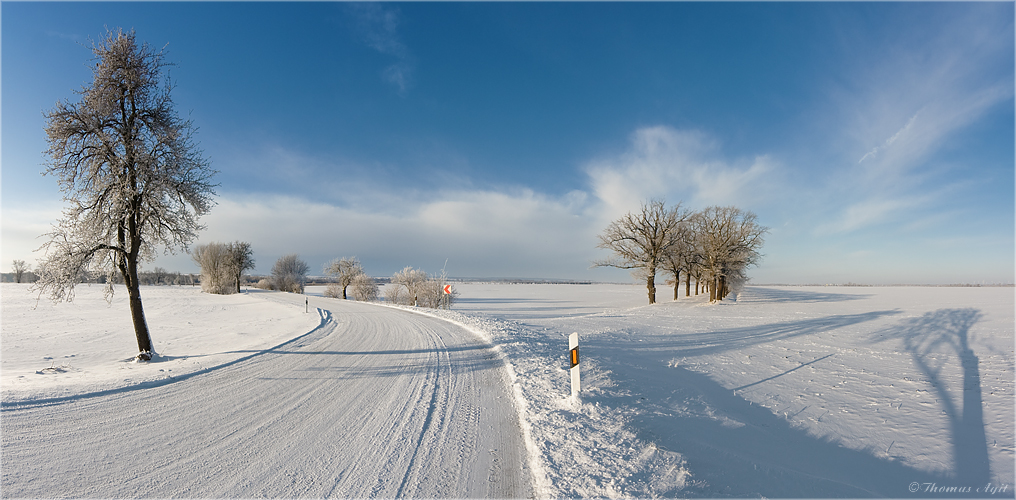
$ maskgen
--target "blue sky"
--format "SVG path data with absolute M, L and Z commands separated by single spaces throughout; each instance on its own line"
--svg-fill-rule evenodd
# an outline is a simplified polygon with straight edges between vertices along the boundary
M 763 264 L 748 273 L 759 283 L 1013 283 L 1014 273 L 1014 3 L 128 3 L 2 3 L 2 252 L 0 268 L 8 272 L 12 259 L 37 260 L 36 249 L 64 206 L 54 178 L 41 176 L 46 146 L 42 113 L 90 80 L 88 44 L 109 28 L 124 27 L 167 53 L 177 109 L 198 127 L 197 139 L 218 173 L 217 206 L 205 218 L 199 241 L 251 241 L 262 274 L 283 254 L 298 253 L 316 270 L 333 257 L 358 255 L 370 275 L 386 276 L 407 265 L 462 277 L 527 277 L 628 281 L 626 271 L 588 268 L 603 253 L 595 237 L 612 220 L 654 196 L 695 209 L 732 204 L 755 212 L 769 228 Z M 186 255 L 176 254 L 145 265 L 183 271 L 197 270 Z

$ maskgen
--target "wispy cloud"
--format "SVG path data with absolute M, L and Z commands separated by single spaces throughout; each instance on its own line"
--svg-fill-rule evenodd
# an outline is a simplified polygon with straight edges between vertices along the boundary
M 66 40 L 77 43 L 82 43 L 86 38 L 77 34 L 60 32 L 52 30 L 47 30 L 46 33 L 47 36 L 61 39 Z
M 397 8 L 384 6 L 380 3 L 349 3 L 349 9 L 353 14 L 356 20 L 356 29 L 363 43 L 381 54 L 394 57 L 396 61 L 384 69 L 381 74 L 383 80 L 396 87 L 400 94 L 404 95 L 411 86 L 414 66 L 410 52 L 401 39 L 399 35 L 400 14 Z
M 846 157 L 840 168 L 832 169 L 826 202 L 834 209 L 833 220 L 816 226 L 816 234 L 857 231 L 883 224 L 933 216 L 948 198 L 933 196 L 933 192 L 953 189 L 967 183 L 963 164 L 944 162 L 940 153 L 957 145 L 964 130 L 1013 97 L 1012 74 L 999 68 L 998 60 L 1011 59 L 1011 22 L 985 18 L 983 9 L 963 9 L 969 18 L 952 19 L 935 30 L 936 36 L 929 38 L 927 30 L 897 34 L 893 42 L 879 47 L 845 71 L 850 77 L 831 91 L 839 107 L 830 114 L 840 121 L 837 136 L 846 141 Z
M 905 126 L 897 132 L 891 137 L 885 141 L 883 145 L 874 148 L 863 156 L 858 162 L 859 164 L 870 158 L 874 158 L 879 152 L 879 151 L 890 147 L 899 137 L 910 129 L 917 117 L 917 115 L 915 115 L 909 119 Z

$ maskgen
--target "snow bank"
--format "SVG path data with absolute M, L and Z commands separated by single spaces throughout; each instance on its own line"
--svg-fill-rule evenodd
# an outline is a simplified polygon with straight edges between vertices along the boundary
M 127 293 L 123 286 L 117 289 L 110 304 L 104 302 L 101 285 L 78 285 L 74 302 L 55 304 L 30 292 L 28 284 L 0 284 L 2 323 L 0 327 L 0 386 L 4 402 L 64 397 L 181 377 L 228 363 L 279 344 L 312 330 L 321 320 L 317 314 L 306 314 L 303 308 L 272 301 L 271 294 L 259 291 L 230 295 L 204 295 L 198 287 L 161 286 L 141 287 L 147 321 L 158 356 L 150 363 L 134 363 L 137 345 L 130 316 Z

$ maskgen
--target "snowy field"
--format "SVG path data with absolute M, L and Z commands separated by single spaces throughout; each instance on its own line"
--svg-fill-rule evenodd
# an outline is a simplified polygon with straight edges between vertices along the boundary
M 147 364 L 131 362 L 137 351 L 126 291 L 121 286 L 109 304 L 104 300 L 101 285 L 78 285 L 74 302 L 56 304 L 29 292 L 29 285 L 4 283 L 0 287 L 2 334 L 0 341 L 0 383 L 4 402 L 58 397 L 159 381 L 194 373 L 248 356 L 308 332 L 320 323 L 318 316 L 305 314 L 303 309 L 242 294 L 211 297 L 201 292 L 199 287 L 144 287 L 142 293 L 146 317 L 160 362 Z
M 961 496 L 1014 498 L 1014 288 L 824 287 L 749 287 L 739 296 L 711 306 L 701 297 L 665 300 L 670 291 L 660 288 L 661 304 L 647 307 L 644 287 L 623 285 L 456 284 L 461 297 L 452 311 L 420 311 L 459 323 L 494 345 L 504 354 L 522 413 L 534 493 L 540 497 L 726 497 L 730 496 L 947 498 Z M 138 384 L 154 384 L 247 357 L 315 329 L 321 318 L 292 305 L 265 300 L 270 294 L 207 296 L 188 286 L 143 288 L 146 310 L 161 363 L 143 364 L 128 362 L 136 351 L 123 293 L 107 308 L 98 288 L 82 287 L 73 304 L 36 303 L 23 286 L 3 284 L 0 377 L 5 405 Z M 567 334 L 579 332 L 584 390 L 579 401 L 570 400 L 566 366 Z M 322 307 L 321 289 L 310 289 L 311 306 Z
M 527 402 L 528 417 L 543 465 L 545 496 L 844 497 L 884 496 L 900 498 L 969 496 L 1014 497 L 1014 288 L 855 287 L 749 287 L 737 298 L 710 306 L 703 296 L 668 301 L 670 290 L 659 288 L 662 303 L 647 307 L 644 287 L 619 285 L 548 285 L 458 284 L 461 299 L 447 316 L 485 332 L 508 354 Z M 567 334 L 579 332 L 583 375 L 582 405 L 571 404 L 566 366 Z

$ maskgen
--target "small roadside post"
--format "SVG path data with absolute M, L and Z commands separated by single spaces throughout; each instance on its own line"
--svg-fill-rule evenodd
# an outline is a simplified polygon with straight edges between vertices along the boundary
M 449 302 L 450 296 L 452 292 L 452 285 L 446 284 L 443 288 L 443 294 L 445 309 L 449 309 Z
M 569 336 L 569 355 L 571 382 L 571 393 L 573 398 L 578 398 L 580 390 L 579 354 L 578 345 L 578 335 L 576 331 Z
M 305 297 L 305 313 L 309 313 L 309 297 Z

